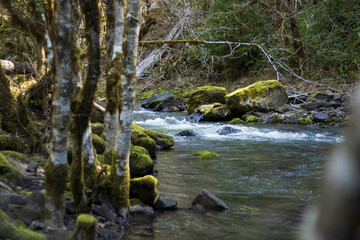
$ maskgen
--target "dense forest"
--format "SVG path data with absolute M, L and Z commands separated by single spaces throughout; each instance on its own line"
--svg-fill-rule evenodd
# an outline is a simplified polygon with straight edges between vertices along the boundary
M 159 151 L 173 149 L 175 136 L 196 136 L 195 132 L 180 133 L 174 136 L 133 124 L 135 102 L 146 99 L 142 106 L 157 112 L 188 112 L 190 122 L 227 122 L 236 126 L 247 123 L 282 123 L 321 128 L 341 127 L 353 124 L 349 115 L 356 83 L 360 76 L 360 3 L 356 0 L 313 0 L 309 1 L 275 0 L 258 1 L 192 0 L 131 0 L 0 0 L 0 197 L 0 239 L 52 239 L 56 237 L 78 239 L 120 239 L 127 227 L 129 215 L 176 208 L 171 200 L 160 196 L 154 161 Z M 194 210 L 227 210 L 226 204 L 206 190 L 193 200 Z M 217 153 L 200 151 L 193 154 L 204 160 L 219 157 Z M 226 127 L 216 133 L 220 135 L 236 134 L 244 129 Z M 351 229 L 344 234 L 340 226 L 339 236 L 349 236 Z M 324 223 L 325 238 L 331 226 Z M 208 205 L 204 201 L 209 198 L 217 203 Z M 354 146 L 349 143 L 348 151 L 354 150 Z

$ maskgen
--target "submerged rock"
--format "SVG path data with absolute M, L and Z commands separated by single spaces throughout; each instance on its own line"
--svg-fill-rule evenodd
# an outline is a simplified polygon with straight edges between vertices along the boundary
M 199 151 L 191 154 L 197 156 L 198 156 L 202 159 L 209 159 L 218 157 L 220 156 L 216 153 L 207 151 Z
M 208 190 L 204 190 L 193 200 L 192 205 L 195 206 L 200 205 L 206 210 L 216 210 L 220 211 L 224 210 L 228 210 L 230 209 L 222 200 L 218 198 Z
M 178 133 L 174 136 L 198 136 L 198 133 L 192 130 L 185 130 L 183 131 Z
M 176 201 L 169 198 L 165 196 L 160 196 L 158 200 L 156 202 L 154 207 L 159 210 L 176 210 L 177 206 L 177 202 Z
M 130 196 L 133 197 L 138 198 L 143 202 L 148 205 L 153 206 L 157 200 L 159 196 L 160 184 L 158 180 L 153 176 L 152 175 L 148 175 L 144 177 L 135 178 L 130 180 Z
M 194 113 L 195 109 L 200 106 L 202 105 L 214 103 L 225 103 L 225 97 L 227 93 L 226 89 L 221 87 L 209 86 L 202 86 L 204 87 L 199 87 L 194 90 L 191 94 L 187 107 L 187 110 L 189 114 L 190 114 Z
M 286 103 L 287 101 L 287 93 L 285 89 L 278 81 L 274 80 L 269 80 L 267 81 L 260 81 L 253 84 L 247 87 L 239 89 L 225 96 L 226 102 L 230 108 L 233 114 L 235 114 L 239 116 L 247 112 L 252 111 L 256 111 L 267 112 Z
M 235 133 L 237 133 L 241 132 L 241 130 L 226 126 L 216 132 L 220 135 L 227 135 Z

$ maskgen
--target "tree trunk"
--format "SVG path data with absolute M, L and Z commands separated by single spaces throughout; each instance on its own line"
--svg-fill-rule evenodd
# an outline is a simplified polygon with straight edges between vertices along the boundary
M 51 213 L 51 223 L 61 227 L 63 226 L 63 195 L 66 187 L 68 167 L 67 164 L 67 138 L 70 109 L 71 89 L 72 80 L 71 67 L 72 25 L 72 11 L 71 0 L 57 0 L 55 4 L 54 26 L 53 24 L 54 35 L 52 36 L 54 53 L 54 91 L 52 103 L 53 108 L 52 111 L 51 122 L 50 157 L 47 163 L 45 175 L 47 206 Z
M 126 14 L 124 30 L 124 37 L 123 49 L 124 53 L 123 64 L 121 74 L 121 84 L 118 84 L 118 90 L 120 103 L 119 106 L 119 127 L 116 141 L 114 158 L 115 168 L 112 168 L 112 174 L 114 178 L 114 184 L 113 195 L 116 199 L 114 203 L 114 207 L 119 210 L 129 208 L 130 171 L 129 166 L 129 162 L 131 139 L 131 133 L 132 119 L 134 104 L 134 87 L 136 80 L 136 65 L 138 42 L 140 27 L 139 19 L 140 9 L 140 0 L 129 1 L 128 4 Z
M 122 60 L 122 46 L 123 40 L 124 18 L 124 0 L 117 0 L 115 1 L 109 1 L 107 12 L 107 33 L 106 37 L 107 41 L 107 58 L 109 62 L 109 66 L 107 70 L 106 83 L 106 108 L 104 120 L 104 134 L 106 141 L 104 156 L 104 162 L 107 164 L 112 165 L 113 154 L 115 147 L 115 141 L 118 129 L 118 121 L 119 115 L 118 102 L 117 85 L 120 80 Z
M 98 0 L 80 0 L 82 10 L 85 15 L 85 30 L 87 34 L 87 40 L 89 44 L 88 68 L 85 82 L 79 92 L 73 99 L 71 106 L 72 117 L 70 127 L 73 145 L 72 146 L 72 160 L 70 180 L 72 193 L 74 200 L 74 204 L 78 212 L 88 212 L 91 208 L 91 199 L 87 199 L 84 191 L 86 182 L 87 187 L 93 187 L 97 174 L 95 163 L 95 155 L 93 151 L 91 140 L 91 130 L 89 124 L 89 118 L 94 94 L 100 73 L 100 40 L 99 35 L 100 31 L 99 26 L 99 17 Z M 73 62 L 73 67 L 74 75 L 77 75 L 79 69 L 74 65 L 78 65 Z M 78 54 L 73 51 L 73 60 L 78 59 Z

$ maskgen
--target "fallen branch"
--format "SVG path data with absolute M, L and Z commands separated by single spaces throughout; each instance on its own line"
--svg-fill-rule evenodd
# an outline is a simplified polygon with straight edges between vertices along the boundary
M 104 114 L 105 114 L 105 108 L 95 102 L 93 102 L 93 107 L 98 111 Z
M 29 64 L 23 64 L 6 60 L 0 60 L 0 62 L 1 66 L 6 73 L 12 73 L 33 74 L 35 73 L 35 69 Z

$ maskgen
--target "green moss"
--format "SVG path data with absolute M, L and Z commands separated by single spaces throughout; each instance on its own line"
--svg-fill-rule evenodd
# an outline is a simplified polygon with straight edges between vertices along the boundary
M 307 118 L 300 118 L 297 120 L 297 124 L 304 125 L 314 124 L 313 123 L 313 121 L 311 119 Z
M 0 150 L 7 150 L 18 151 L 23 149 L 23 145 L 22 144 L 20 138 L 12 136 L 0 135 Z
M 44 166 L 46 162 L 46 159 L 40 156 L 33 156 L 32 155 L 31 160 L 37 162 L 39 165 Z
M 130 200 L 130 204 L 131 206 L 139 204 L 143 204 L 143 202 L 138 198 L 131 198 Z
M 153 159 L 154 158 L 156 157 L 156 143 L 154 139 L 153 139 L 143 131 L 143 128 L 135 124 L 132 125 L 131 139 L 131 143 L 136 146 L 140 146 L 145 148 Z
M 131 146 L 130 161 L 130 174 L 133 176 L 143 176 L 147 174 L 151 174 L 154 164 L 149 154 L 146 149 L 140 146 Z
M 17 176 L 22 175 L 22 172 L 16 166 L 16 164 L 2 154 L 0 154 L 0 176 L 6 179 L 10 180 L 14 180 Z
M 92 134 L 92 141 L 93 145 L 96 150 L 96 151 L 98 154 L 102 154 L 105 150 L 105 140 L 103 139 L 99 136 L 95 134 Z
M 96 235 L 96 228 L 97 222 L 96 218 L 90 215 L 86 214 L 82 214 L 77 217 L 76 229 L 72 239 L 77 240 L 94 240 Z
M 230 110 L 226 105 L 219 103 L 212 103 L 214 104 L 206 105 L 202 105 L 195 110 L 196 113 L 200 113 L 204 115 L 203 118 L 204 121 L 216 121 L 220 120 L 225 119 L 231 115 Z
M 276 107 L 284 104 L 287 100 L 287 94 L 285 88 L 276 80 L 269 80 L 267 81 L 260 81 L 248 86 L 244 88 L 237 89 L 237 90 L 225 96 L 226 102 L 229 106 L 231 110 L 239 114 L 245 113 L 251 110 L 269 110 L 269 108 Z M 268 100 L 263 100 L 270 97 L 272 95 L 269 93 L 277 93 L 274 95 L 279 95 L 279 97 Z
M 49 158 L 45 166 L 45 176 L 46 196 L 47 198 L 49 203 L 53 205 L 58 209 L 61 209 L 64 200 L 64 196 L 63 195 L 65 191 L 67 181 L 68 173 L 68 168 L 67 164 L 60 164 L 55 166 L 51 160 Z
M 2 154 L 6 155 L 6 156 L 19 161 L 23 162 L 27 159 L 26 155 L 15 151 L 11 151 L 7 150 L 9 151 L 1 151 Z
M 97 122 L 95 123 L 91 123 L 91 127 L 92 133 L 97 134 L 95 135 L 101 136 L 103 134 L 104 128 L 104 124 Z
M 6 239 L 27 240 L 46 240 L 47 238 L 43 235 L 39 233 L 32 231 L 21 226 L 17 226 L 15 223 L 11 223 L 9 218 L 0 208 L 0 239 Z
M 337 122 L 339 122 L 339 119 L 336 117 L 331 117 L 327 119 L 326 118 L 325 123 L 329 125 L 333 125 Z
M 123 159 L 114 152 L 113 155 L 113 161 L 111 171 L 111 176 L 110 174 L 112 184 L 111 187 L 111 203 L 113 207 L 117 210 L 121 210 L 120 209 L 129 207 L 130 205 L 129 197 L 130 193 L 129 194 L 130 188 L 130 172 L 126 165 L 118 164 L 117 163 L 117 159 Z M 118 175 L 117 172 L 118 171 L 122 172 L 122 175 Z M 119 168 L 120 166 L 120 169 L 116 169 Z
M 235 124 L 233 125 L 244 123 L 244 121 L 242 119 L 238 118 L 234 118 L 228 123 L 231 124 Z
M 134 197 L 138 198 L 146 204 L 150 205 L 150 206 L 154 205 L 157 200 L 159 196 L 160 184 L 159 182 L 154 176 L 150 175 L 146 175 L 146 176 L 138 178 L 131 179 L 130 184 L 130 192 L 132 197 Z
M 205 151 L 199 151 L 191 154 L 197 156 L 198 156 L 202 159 L 208 159 L 215 158 L 219 157 L 219 155 L 213 152 Z
M 252 122 L 258 122 L 259 121 L 259 117 L 251 115 L 247 116 L 246 115 L 245 122 L 249 122 L 247 123 Z
M 225 103 L 225 97 L 227 94 L 227 92 L 225 88 L 212 86 L 202 86 L 204 87 L 199 87 L 194 90 L 191 95 L 189 101 L 187 105 L 187 110 L 189 114 L 190 114 L 194 113 L 195 109 L 200 106 L 202 105 L 214 103 Z
M 155 141 L 156 145 L 158 145 L 164 148 L 169 148 L 173 146 L 174 145 L 174 141 L 173 137 L 160 132 L 144 128 L 136 124 L 133 124 L 132 127 L 133 130 L 136 131 L 145 133 L 147 135 Z M 136 145 L 135 143 L 134 145 Z

